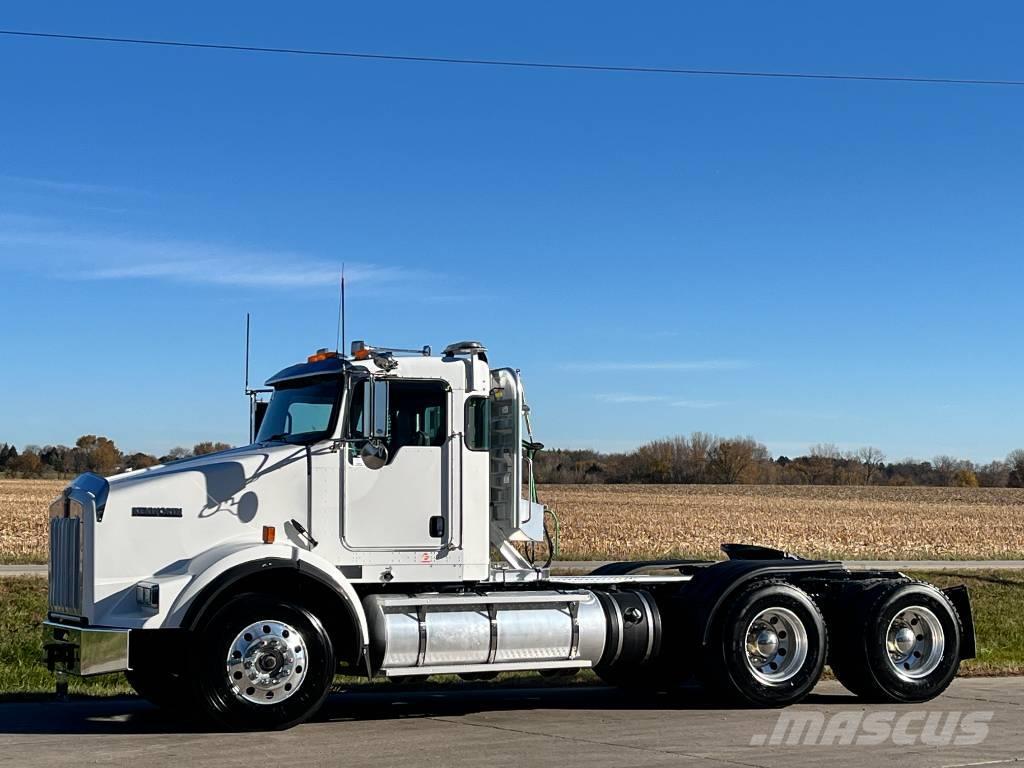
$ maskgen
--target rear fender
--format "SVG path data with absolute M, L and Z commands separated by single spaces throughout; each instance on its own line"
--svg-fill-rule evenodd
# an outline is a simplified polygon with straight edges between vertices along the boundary
M 779 578 L 788 581 L 800 581 L 797 577 L 833 574 L 840 578 L 848 578 L 848 573 L 839 562 L 790 559 L 734 559 L 719 562 L 693 571 L 693 578 L 675 594 L 673 609 L 685 618 L 687 636 L 698 641 L 701 646 L 706 646 L 709 641 L 712 627 L 723 605 L 741 588 L 761 578 Z

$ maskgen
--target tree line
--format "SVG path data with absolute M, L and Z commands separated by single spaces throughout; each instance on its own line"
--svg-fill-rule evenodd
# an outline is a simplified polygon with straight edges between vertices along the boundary
M 844 452 L 831 443 L 812 445 L 805 455 L 773 457 L 765 445 L 750 437 L 725 438 L 697 431 L 689 435 L 651 441 L 629 452 L 603 453 L 591 450 L 545 449 L 535 457 L 535 476 L 540 483 L 754 484 L 1003 487 L 1024 488 L 1024 449 L 1012 451 L 1005 459 L 982 464 L 944 454 L 929 461 L 906 459 L 891 461 L 878 449 L 870 446 Z M 87 471 L 108 475 L 229 449 L 229 443 L 205 441 L 188 448 L 177 446 L 162 456 L 139 452 L 123 453 L 109 437 L 84 434 L 71 447 L 63 445 L 26 446 L 19 452 L 14 445 L 0 442 L 0 475 L 28 478 L 66 478 Z
M 1014 450 L 1004 459 L 982 464 L 947 455 L 936 456 L 930 462 L 911 459 L 889 461 L 881 450 L 869 446 L 844 452 L 832 443 L 812 445 L 805 455 L 773 457 L 765 445 L 750 437 L 725 438 L 707 433 L 696 432 L 688 436 L 678 436 L 649 442 L 630 452 L 604 453 L 588 450 L 545 449 L 536 456 L 534 468 L 537 481 L 543 483 L 679 483 L 826 485 L 954 486 L 967 487 L 1024 487 L 1024 450 Z
M 0 475 L 27 478 L 68 478 L 87 471 L 106 476 L 120 472 L 145 468 L 185 458 L 207 454 L 231 448 L 228 443 L 207 441 L 197 443 L 192 448 L 176 447 L 160 457 L 143 452 L 128 453 L 122 452 L 111 439 L 104 436 L 82 435 L 73 446 L 59 445 L 27 445 L 19 452 L 15 446 L 5 443 L 0 444 Z

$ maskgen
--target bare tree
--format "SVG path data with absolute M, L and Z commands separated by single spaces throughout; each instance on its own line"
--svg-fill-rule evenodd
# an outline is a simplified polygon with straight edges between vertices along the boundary
M 708 466 L 712 451 L 718 443 L 718 438 L 710 434 L 702 432 L 693 432 L 689 438 L 685 460 L 687 467 L 687 471 L 693 482 L 702 483 L 707 481 Z
M 816 458 L 823 458 L 832 460 L 836 460 L 843 457 L 838 447 L 833 443 L 817 443 L 809 447 L 809 456 Z
M 807 468 L 812 484 L 838 484 L 838 463 L 842 457 L 840 450 L 834 443 L 821 443 L 810 446 Z
M 180 446 L 176 446 L 170 450 L 167 454 L 159 458 L 159 463 L 164 464 L 173 461 L 191 457 L 193 455 L 189 449 Z
M 933 458 L 932 463 L 938 478 L 940 484 L 944 486 L 953 485 L 959 471 L 964 470 L 973 472 L 973 464 L 969 461 L 946 455 L 940 455 Z
M 1010 471 L 1008 481 L 1008 485 L 1012 487 L 1024 487 L 1024 449 L 1018 449 L 1010 452 L 1007 458 L 1007 463 L 1010 467 Z
M 711 450 L 708 468 L 712 477 L 718 482 L 730 484 L 738 483 L 746 472 L 761 458 L 767 457 L 768 453 L 765 447 L 750 437 L 722 440 Z
M 984 487 L 1007 487 L 1009 481 L 1010 467 L 1006 462 L 996 460 L 977 468 L 976 473 L 980 485 Z
M 856 459 L 862 464 L 863 468 L 864 484 L 870 484 L 873 476 L 881 469 L 886 457 L 880 449 L 869 446 L 859 448 L 854 454 Z
M 195 444 L 192 450 L 192 456 L 198 456 L 228 450 L 232 447 L 229 443 L 205 441 Z

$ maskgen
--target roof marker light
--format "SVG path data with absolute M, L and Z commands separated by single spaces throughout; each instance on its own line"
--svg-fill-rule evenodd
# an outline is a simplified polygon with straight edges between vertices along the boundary
M 351 356 L 356 360 L 366 360 L 370 358 L 374 348 L 361 340 L 352 341 L 351 348 Z
M 319 362 L 331 358 L 339 357 L 339 353 L 335 351 L 331 351 L 325 348 L 321 348 L 314 354 L 307 358 L 307 362 L 310 363 Z

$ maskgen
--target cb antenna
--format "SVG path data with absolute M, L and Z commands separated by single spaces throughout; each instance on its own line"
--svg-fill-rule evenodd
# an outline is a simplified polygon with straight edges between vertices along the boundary
M 245 388 L 246 394 L 249 394 L 249 371 L 250 349 L 250 313 L 246 312 L 246 319 L 245 344 Z
M 346 332 L 345 321 L 346 310 L 345 301 L 345 266 L 343 262 L 340 278 L 339 314 L 338 323 L 338 338 L 336 350 L 343 358 L 346 354 L 345 351 Z
M 250 403 L 249 410 L 249 441 L 253 442 L 257 433 L 267 406 L 267 402 L 260 399 L 260 395 L 271 392 L 271 389 L 258 387 L 254 388 L 250 386 L 250 342 L 251 320 L 250 313 L 246 312 L 245 342 L 245 394 L 249 399 Z

